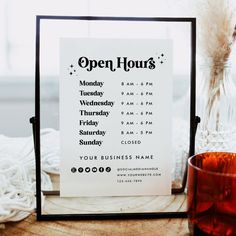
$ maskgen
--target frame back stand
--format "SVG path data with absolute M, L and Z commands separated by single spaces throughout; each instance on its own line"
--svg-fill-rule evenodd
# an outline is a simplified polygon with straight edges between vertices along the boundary
M 131 219 L 135 218 L 139 219 L 152 218 L 186 218 L 188 213 L 184 212 L 171 212 L 165 213 L 167 212 L 163 213 L 143 213 L 127 214 L 129 213 L 123 214 L 105 214 L 101 216 L 93 215 L 83 215 L 79 216 L 71 215 L 67 215 L 66 218 L 71 219 L 85 220 L 89 218 L 90 219 L 115 219 L 124 218 Z M 187 162 L 186 165 L 185 170 L 182 182 L 182 187 L 178 189 L 172 189 L 172 194 L 179 194 L 183 193 L 186 187 L 187 179 Z M 60 215 L 53 215 L 49 216 L 44 216 L 43 219 L 40 217 L 36 218 L 39 220 L 61 220 L 65 219 L 64 216 Z M 31 117 L 30 120 L 31 125 L 32 123 L 32 127 L 34 142 L 35 144 L 35 139 L 36 121 L 35 117 Z M 44 196 L 58 196 L 60 195 L 60 191 L 43 191 Z M 196 116 L 195 115 L 195 119 L 194 126 L 195 124 L 194 133 L 196 136 L 197 127 L 200 122 L 200 117 Z M 40 211 L 39 210 L 39 206 L 41 210 L 41 202 L 40 200 L 39 204 L 37 200 L 37 205 L 36 212 Z M 38 196 L 36 192 L 36 198 L 39 199 L 39 194 Z M 40 194 L 40 199 L 41 197 L 41 192 Z M 191 155 L 188 156 L 191 157 Z M 37 160 L 36 158 L 35 161 Z M 37 169 L 37 164 L 36 167 Z

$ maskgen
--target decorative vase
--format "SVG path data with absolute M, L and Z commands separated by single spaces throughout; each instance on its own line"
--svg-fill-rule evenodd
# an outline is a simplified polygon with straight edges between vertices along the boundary
M 196 139 L 196 153 L 211 151 L 236 151 L 236 88 L 231 75 L 231 65 L 228 63 L 210 63 L 212 65 L 206 64 L 198 70 L 197 79 L 200 82 L 197 90 L 197 115 L 201 117 L 201 122 L 198 127 Z

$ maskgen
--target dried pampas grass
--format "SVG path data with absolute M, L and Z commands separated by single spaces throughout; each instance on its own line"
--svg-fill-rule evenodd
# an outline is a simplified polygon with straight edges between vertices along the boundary
M 219 119 L 220 115 L 218 110 L 213 112 L 214 107 L 217 107 L 216 103 L 219 99 L 221 95 L 221 87 L 225 85 L 223 85 L 225 78 L 225 67 L 227 64 L 231 54 L 233 46 L 236 40 L 236 26 L 234 22 L 234 14 L 235 12 L 230 5 L 228 0 L 202 0 L 198 8 L 199 12 L 199 43 L 201 55 L 203 59 L 209 68 L 208 78 L 203 79 L 210 79 L 207 81 L 208 87 L 208 96 L 207 100 L 206 109 L 208 120 L 205 120 L 205 125 L 208 126 L 210 121 L 210 117 L 213 113 L 217 114 L 216 123 L 216 130 L 219 126 Z
M 199 6 L 199 40 L 201 52 L 202 56 L 210 63 L 219 65 L 220 64 L 225 64 L 228 60 L 234 43 L 236 39 L 236 27 L 233 21 L 234 11 L 227 0 L 202 0 Z

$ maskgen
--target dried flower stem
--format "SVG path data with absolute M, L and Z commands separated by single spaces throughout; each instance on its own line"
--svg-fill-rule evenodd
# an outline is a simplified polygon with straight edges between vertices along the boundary
M 225 66 L 228 61 L 234 44 L 236 40 L 236 25 L 233 24 L 233 16 L 234 12 L 229 6 L 229 2 L 225 0 L 204 0 L 201 2 L 200 25 L 200 43 L 202 55 L 208 63 L 210 67 L 210 78 L 208 90 L 208 100 L 207 104 L 208 118 L 209 118 L 215 103 L 220 96 L 220 87 L 224 81 L 224 72 Z M 216 115 L 219 116 L 219 113 Z

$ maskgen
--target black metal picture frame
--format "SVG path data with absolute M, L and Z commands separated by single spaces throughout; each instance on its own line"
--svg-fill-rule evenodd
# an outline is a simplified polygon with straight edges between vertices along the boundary
M 196 117 L 195 112 L 196 82 L 196 18 L 158 17 L 118 17 L 76 16 L 49 16 L 41 15 L 36 17 L 36 50 L 35 73 L 35 116 L 30 119 L 33 127 L 33 132 L 35 152 L 36 172 L 36 206 L 37 220 L 73 220 L 96 219 L 111 219 L 148 218 L 170 218 L 187 217 L 187 212 L 156 212 L 120 213 L 87 214 L 54 214 L 46 215 L 42 214 L 42 210 L 41 167 L 40 121 L 40 30 L 41 22 L 45 20 L 63 20 L 68 21 L 68 20 L 91 21 L 121 21 L 128 22 L 132 21 L 153 22 L 185 22 L 190 23 L 191 27 L 190 43 L 191 47 L 190 78 L 190 114 L 189 157 L 194 154 L 195 136 L 197 125 L 200 121 L 198 117 Z M 182 185 L 182 187 L 178 189 L 172 189 L 172 194 L 182 193 L 185 189 L 187 178 L 187 162 Z M 48 191 L 43 194 L 54 195 L 59 195 L 59 191 Z

